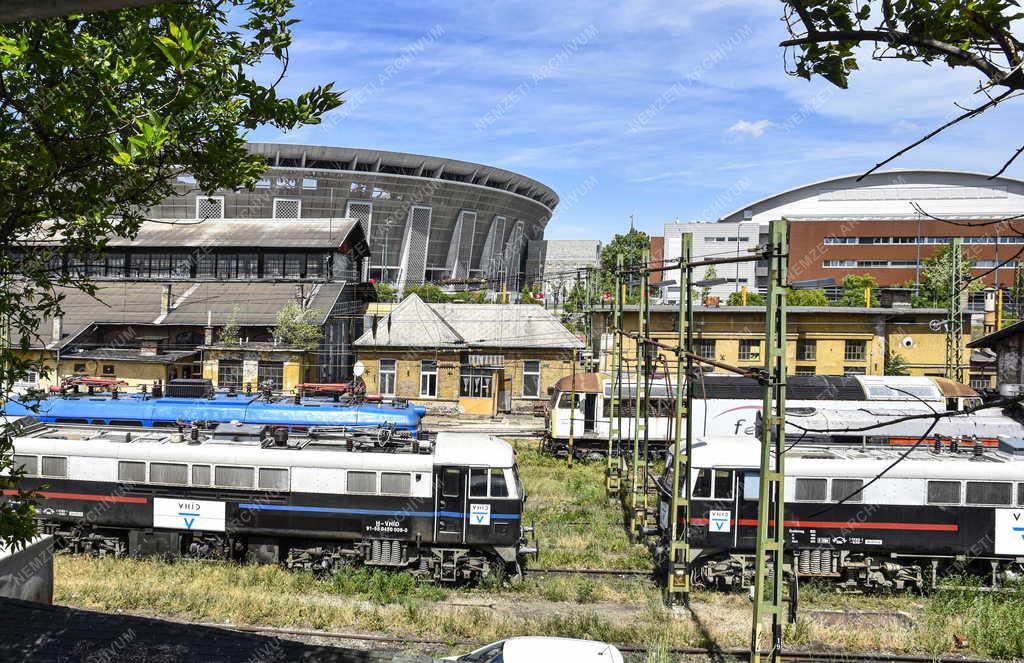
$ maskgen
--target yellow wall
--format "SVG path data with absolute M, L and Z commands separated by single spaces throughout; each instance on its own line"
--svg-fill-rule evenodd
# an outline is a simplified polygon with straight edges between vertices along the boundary
M 503 382 L 504 388 L 512 392 L 512 410 L 530 409 L 534 403 L 546 401 L 548 397 L 547 389 L 572 370 L 572 352 L 568 350 L 535 349 L 531 350 L 504 350 L 498 349 L 475 352 L 473 354 L 499 354 L 504 356 L 504 369 L 493 371 L 494 378 L 491 398 L 464 398 L 459 396 L 460 382 L 460 354 L 456 352 L 440 352 L 397 350 L 391 352 L 378 349 L 358 351 L 358 358 L 366 368 L 363 378 L 368 393 L 378 393 L 380 388 L 379 371 L 379 359 L 396 359 L 396 396 L 436 409 L 456 408 L 465 414 L 492 415 L 498 412 L 499 379 Z M 420 397 L 420 363 L 423 359 L 438 361 L 438 380 L 437 397 Z M 537 398 L 523 397 L 523 369 L 524 361 L 540 360 L 540 392 Z
M 799 368 L 812 367 L 816 374 L 842 375 L 847 367 L 863 368 L 867 375 L 882 375 L 884 371 L 886 349 L 902 356 L 911 375 L 940 375 L 945 373 L 945 332 L 930 329 L 929 323 L 935 316 L 931 314 L 905 314 L 895 311 L 888 316 L 903 321 L 885 323 L 883 316 L 851 313 L 839 310 L 834 313 L 790 313 L 787 322 L 787 366 L 791 374 Z M 758 366 L 763 364 L 763 355 L 759 359 L 739 360 L 740 339 L 756 340 L 763 354 L 765 335 L 764 316 L 760 313 L 737 313 L 730 311 L 702 311 L 695 313 L 695 339 L 715 340 L 716 360 L 739 366 Z M 651 336 L 673 347 L 678 339 L 675 313 L 657 312 L 652 314 Z M 865 360 L 849 360 L 845 357 L 846 341 L 864 341 L 865 345 Z M 797 359 L 797 340 L 815 341 L 816 355 L 814 361 Z M 635 357 L 635 341 L 624 339 L 624 355 L 627 362 Z M 623 326 L 627 332 L 637 330 L 636 314 L 626 313 Z M 971 353 L 965 348 L 970 336 L 964 335 L 962 353 L 966 381 Z M 676 357 L 671 350 L 662 349 L 658 352 L 671 362 Z M 603 312 L 595 323 L 595 329 L 605 329 Z
M 309 353 L 289 351 L 245 349 L 229 350 L 212 349 L 203 351 L 203 378 L 213 381 L 214 387 L 218 387 L 218 371 L 220 359 L 235 360 L 242 360 L 242 383 L 251 383 L 254 390 L 258 388 L 258 362 L 262 361 L 283 362 L 282 391 L 294 391 L 297 385 L 306 381 L 305 375 L 312 364 Z
M 167 381 L 169 365 L 127 360 L 107 359 L 87 359 L 77 358 L 73 355 L 61 356 L 58 368 L 52 351 L 32 351 L 21 355 L 34 360 L 38 360 L 45 355 L 46 373 L 40 375 L 39 388 L 46 390 L 59 384 L 61 377 L 78 375 L 102 378 L 114 378 L 125 381 L 132 388 L 142 385 L 150 386 L 155 380 Z M 191 364 L 191 359 L 174 364 L 178 367 L 178 377 L 182 375 L 182 368 Z M 102 373 L 104 365 L 114 365 L 114 375 Z M 79 364 L 85 364 L 85 370 L 76 372 L 74 367 Z

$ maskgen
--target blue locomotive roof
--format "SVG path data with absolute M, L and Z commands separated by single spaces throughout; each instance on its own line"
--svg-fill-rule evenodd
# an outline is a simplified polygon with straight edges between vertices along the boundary
M 243 395 L 231 396 L 219 393 L 212 398 L 153 398 L 143 394 L 132 394 L 113 399 L 108 396 L 86 395 L 41 399 L 35 409 L 32 402 L 23 402 L 16 396 L 5 403 L 1 411 L 8 416 L 32 416 L 43 422 L 73 421 L 100 422 L 141 422 L 145 427 L 163 423 L 202 421 L 219 422 L 237 421 L 242 423 L 304 427 L 315 426 L 374 426 L 391 424 L 402 430 L 418 430 L 425 408 L 419 405 L 394 405 L 378 403 L 346 404 L 326 399 L 306 398 L 297 404 L 291 401 L 270 402 Z

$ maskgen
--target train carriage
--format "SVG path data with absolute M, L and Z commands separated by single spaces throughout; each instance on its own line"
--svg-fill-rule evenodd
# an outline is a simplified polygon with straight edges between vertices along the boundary
M 976 572 L 997 582 L 1018 578 L 1024 573 L 1024 440 L 1001 440 L 997 450 L 979 446 L 964 450 L 929 445 L 911 451 L 882 448 L 799 446 L 787 451 L 785 485 L 785 546 L 789 563 L 799 576 L 827 578 L 854 588 L 927 588 L 949 573 Z M 731 588 L 746 587 L 752 582 L 757 529 L 760 446 L 756 441 L 742 438 L 709 438 L 693 447 L 691 542 L 694 557 L 693 580 L 707 586 Z M 657 482 L 661 491 L 659 526 L 668 532 L 672 466 Z
M 150 429 L 108 430 L 87 427 L 38 424 L 14 437 L 14 462 L 27 473 L 19 488 L 39 490 L 38 515 L 46 531 L 56 535 L 60 544 L 74 551 L 110 554 L 220 557 L 282 563 L 289 567 L 326 571 L 353 563 L 405 569 L 440 582 L 474 581 L 492 574 L 520 573 L 528 550 L 521 521 L 524 493 L 510 445 L 494 437 L 467 433 L 440 433 L 434 442 L 411 440 L 395 444 L 365 443 L 348 436 L 312 430 L 304 436 L 288 435 L 285 429 L 227 423 L 197 440 L 183 440 L 179 434 Z M 18 499 L 14 491 L 5 491 L 7 499 Z
M 787 410 L 805 413 L 818 409 L 854 411 L 866 408 L 897 407 L 908 413 L 947 410 L 960 411 L 981 404 L 979 395 L 969 387 L 942 378 L 919 376 L 788 376 L 787 381 Z M 625 375 L 617 385 L 610 374 L 587 373 L 563 378 L 551 390 L 546 415 L 544 447 L 552 453 L 565 454 L 571 431 L 577 453 L 598 455 L 607 451 L 609 431 L 614 416 L 618 436 L 628 447 L 636 426 L 637 381 L 635 375 Z M 756 436 L 757 418 L 762 406 L 761 385 L 754 379 L 728 375 L 706 374 L 693 382 L 694 434 L 709 436 Z M 674 440 L 675 377 L 662 374 L 648 379 L 644 386 L 648 402 L 648 413 L 640 412 L 651 448 L 662 450 Z M 613 395 L 617 402 L 616 409 L 612 408 Z

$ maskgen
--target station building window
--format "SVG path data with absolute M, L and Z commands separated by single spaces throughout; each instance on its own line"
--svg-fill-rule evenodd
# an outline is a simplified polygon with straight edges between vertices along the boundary
M 540 398 L 540 382 L 541 378 L 540 365 L 540 361 L 531 360 L 523 362 L 523 392 L 522 394 L 524 398 Z
M 234 388 L 238 389 L 242 387 L 242 362 L 238 360 L 219 359 L 218 364 L 218 386 L 222 388 Z
M 866 357 L 866 348 L 867 342 L 863 340 L 845 340 L 844 359 L 847 361 L 865 361 Z
M 274 390 L 279 391 L 283 389 L 283 372 L 284 366 L 283 362 L 259 361 L 257 368 L 257 380 L 260 387 L 267 384 Z
M 490 369 L 482 368 L 462 367 L 460 374 L 460 396 L 474 398 L 490 398 L 492 393 L 493 381 L 493 374 Z
M 739 350 L 738 357 L 740 361 L 751 361 L 760 360 L 761 356 L 760 347 L 760 340 L 752 339 L 741 339 L 739 342 Z
M 395 396 L 397 368 L 397 362 L 393 359 L 379 359 L 379 391 L 380 395 Z
M 419 396 L 432 398 L 437 396 L 438 364 L 436 360 L 422 360 L 420 363 L 420 385 Z

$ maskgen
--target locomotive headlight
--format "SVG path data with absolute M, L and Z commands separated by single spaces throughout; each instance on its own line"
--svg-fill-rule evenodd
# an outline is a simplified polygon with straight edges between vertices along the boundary
M 912 338 L 906 335 L 901 342 L 904 348 L 911 348 L 914 346 L 914 342 Z

